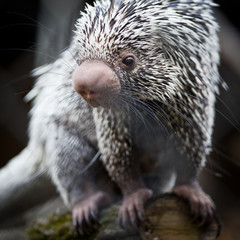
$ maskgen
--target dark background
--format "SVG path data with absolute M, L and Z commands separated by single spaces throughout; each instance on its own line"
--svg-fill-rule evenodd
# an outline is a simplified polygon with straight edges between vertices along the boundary
M 51 11 L 51 21 L 48 21 L 43 17 L 47 10 L 43 5 L 42 1 L 38 0 L 33 1 L 29 0 L 20 1 L 14 0 L 1 0 L 0 7 L 0 30 L 1 34 L 0 41 L 0 148 L 0 166 L 2 166 L 10 159 L 23 149 L 27 142 L 27 129 L 29 105 L 24 102 L 23 98 L 32 87 L 33 81 L 30 74 L 31 70 L 40 65 L 52 60 L 45 55 L 47 54 L 56 57 L 71 39 L 71 28 L 65 29 L 65 35 L 59 35 L 58 28 L 54 29 L 54 18 L 59 19 L 58 12 L 56 12 L 56 16 Z M 218 111 L 216 119 L 216 124 L 214 136 L 214 147 L 211 159 L 201 177 L 202 184 L 214 199 L 216 203 L 218 211 L 224 226 L 222 236 L 218 239 L 225 240 L 234 240 L 239 239 L 240 233 L 240 138 L 239 130 L 240 122 L 240 62 L 237 61 L 240 57 L 238 53 L 240 48 L 240 22 L 239 18 L 240 2 L 235 0 L 218 0 L 220 6 L 217 11 L 217 16 L 222 24 L 228 23 L 222 29 L 222 36 L 227 38 L 222 47 L 222 62 L 220 68 L 221 75 L 228 84 L 230 88 L 229 92 L 222 91 L 217 106 Z M 239 47 L 235 49 L 236 58 L 225 48 L 225 44 L 234 40 Z M 54 36 L 57 39 L 62 38 L 61 43 L 54 48 L 53 43 Z M 72 21 L 78 16 L 78 12 L 79 5 L 74 12 L 72 16 Z M 233 67 L 233 62 L 237 65 L 239 65 L 239 69 Z M 72 26 L 69 20 L 67 26 Z M 229 34 L 227 30 L 230 30 L 233 35 Z M 53 38 L 48 36 L 52 34 Z M 45 41 L 44 45 L 41 39 Z

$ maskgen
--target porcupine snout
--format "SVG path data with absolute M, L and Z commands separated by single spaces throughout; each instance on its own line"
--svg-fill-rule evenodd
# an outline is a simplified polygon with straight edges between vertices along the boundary
M 120 83 L 118 78 L 115 72 L 107 65 L 103 62 L 94 60 L 88 60 L 79 65 L 75 70 L 73 74 L 73 86 L 76 92 L 80 94 L 84 98 L 87 103 L 93 107 L 97 107 L 100 106 L 105 107 L 109 107 L 114 99 L 118 94 L 120 90 Z

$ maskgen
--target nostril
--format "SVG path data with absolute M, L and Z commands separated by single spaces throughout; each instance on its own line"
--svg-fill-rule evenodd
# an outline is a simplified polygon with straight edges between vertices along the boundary
M 88 93 L 84 90 L 79 90 L 77 91 L 81 96 L 82 94 L 82 96 L 87 94 Z
M 87 99 L 91 99 L 95 97 L 96 97 L 97 93 L 96 92 L 92 90 L 85 89 L 77 92 L 84 98 Z
M 86 99 L 90 99 L 94 98 L 95 94 L 95 92 L 91 90 L 86 90 L 86 95 L 84 95 L 88 98 Z
M 89 96 L 92 96 L 96 94 L 96 92 L 91 90 L 89 90 L 88 93 Z

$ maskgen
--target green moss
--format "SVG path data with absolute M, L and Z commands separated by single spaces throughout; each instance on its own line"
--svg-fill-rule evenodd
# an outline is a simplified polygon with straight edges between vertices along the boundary
M 94 228 L 98 230 L 94 230 L 86 236 L 78 236 L 75 231 L 72 225 L 72 220 L 70 212 L 62 215 L 54 214 L 47 218 L 46 219 L 38 220 L 25 232 L 26 240 L 99 240 L 107 240 L 105 239 L 111 240 L 113 239 L 118 240 L 122 239 L 127 240 L 134 240 L 134 237 L 130 237 L 128 233 L 119 227 L 116 223 L 118 212 L 118 206 L 114 205 L 102 212 L 102 216 L 100 219 L 100 225 Z
M 69 213 L 61 215 L 54 214 L 49 217 L 46 219 L 36 221 L 26 232 L 25 234 L 26 238 L 26 240 L 82 240 L 94 240 L 96 237 L 98 231 L 93 232 L 91 235 L 87 236 L 79 237 L 76 233 L 72 225 L 72 220 L 71 216 Z
M 119 211 L 118 207 L 114 206 L 110 207 L 112 208 L 107 209 L 104 213 L 103 217 L 100 222 L 101 224 L 101 229 L 105 229 L 106 227 L 110 227 L 116 225 L 116 221 L 118 214 L 118 209 Z

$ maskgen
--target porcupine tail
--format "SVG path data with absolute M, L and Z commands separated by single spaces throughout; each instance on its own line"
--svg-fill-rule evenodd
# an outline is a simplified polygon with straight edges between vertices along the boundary
M 17 204 L 19 210 L 27 203 L 24 199 L 21 203 L 21 199 L 19 202 L 18 199 L 26 198 L 31 201 L 27 193 L 30 187 L 33 188 L 34 184 L 38 184 L 36 180 L 41 175 L 40 166 L 41 161 L 42 157 L 41 148 L 37 149 L 30 145 L 28 145 L 25 149 L 12 159 L 11 159 L 7 165 L 0 169 L 0 223 L 4 218 L 4 212 L 9 211 L 8 206 L 13 206 Z

